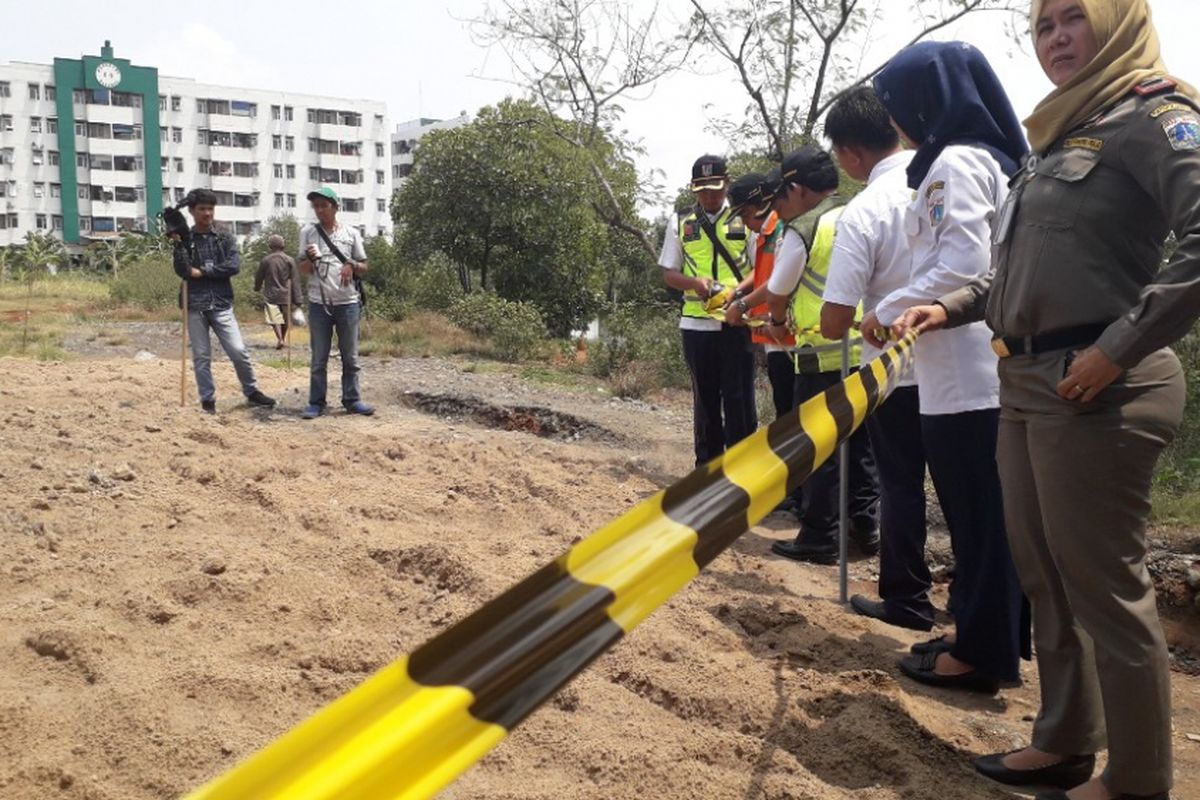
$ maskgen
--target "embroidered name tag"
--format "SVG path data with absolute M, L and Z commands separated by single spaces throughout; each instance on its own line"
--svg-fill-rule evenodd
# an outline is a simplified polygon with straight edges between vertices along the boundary
M 1104 147 L 1104 141 L 1099 139 L 1086 137 L 1075 137 L 1067 139 L 1064 143 L 1064 147 L 1069 148 L 1080 148 L 1098 152 Z
M 1185 104 L 1172 102 L 1161 105 L 1150 112 L 1150 117 L 1156 119 L 1161 116 L 1172 111 L 1177 111 L 1190 112 L 1195 109 Z
M 1200 122 L 1194 115 L 1187 115 L 1162 121 L 1164 131 L 1173 149 L 1177 151 L 1194 151 L 1200 149 Z

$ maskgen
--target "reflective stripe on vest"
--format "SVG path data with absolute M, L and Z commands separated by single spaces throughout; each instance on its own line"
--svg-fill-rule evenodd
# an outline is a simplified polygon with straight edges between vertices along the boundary
M 700 225 L 698 214 L 704 213 L 698 206 L 680 216 L 677 230 L 683 254 L 682 273 L 693 277 L 708 277 L 725 287 L 737 286 L 738 280 L 733 270 L 718 254 L 714 245 Z M 740 262 L 738 267 L 745 273 L 745 250 L 747 231 L 739 215 L 731 215 L 729 208 L 724 208 L 713 222 L 718 237 L 731 256 Z M 683 316 L 706 319 L 712 318 L 705 310 L 704 305 L 695 294 L 685 291 L 682 312 Z
M 825 338 L 819 334 L 822 300 L 838 222 L 846 201 L 837 195 L 831 195 L 806 214 L 787 223 L 788 227 L 804 240 L 808 253 L 806 266 L 792 299 L 791 312 L 796 330 L 796 351 L 802 355 L 807 353 L 818 356 L 820 372 L 840 371 L 842 366 L 842 343 Z M 861 337 L 851 339 L 850 367 L 858 366 L 861 359 Z M 861 303 L 856 312 L 855 321 L 862 320 Z
M 757 289 L 767 284 L 774 268 L 776 250 L 785 230 L 785 226 L 773 211 L 766 219 L 758 234 L 754 268 L 754 288 Z M 778 341 L 757 329 L 752 329 L 752 339 L 754 343 L 776 345 L 792 346 L 796 343 L 794 336 L 789 335 Z M 764 302 L 750 310 L 752 316 L 770 316 L 769 303 Z

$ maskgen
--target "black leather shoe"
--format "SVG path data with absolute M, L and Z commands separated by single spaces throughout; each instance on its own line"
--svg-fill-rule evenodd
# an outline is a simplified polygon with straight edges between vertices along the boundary
M 216 414 L 216 405 L 215 400 L 206 400 L 201 402 L 201 407 L 203 412 L 209 414 Z
M 958 689 L 993 695 L 999 691 L 1000 683 L 997 679 L 984 675 L 976 670 L 958 675 L 940 675 L 934 670 L 939 653 L 926 653 L 924 654 L 902 658 L 899 662 L 899 670 L 907 676 L 921 683 L 939 688 Z
M 1058 763 L 1040 768 L 1021 770 L 1012 769 L 1004 765 L 1003 760 L 1009 753 L 1001 753 L 982 756 L 974 761 L 974 766 L 979 773 L 986 777 L 1003 784 L 1013 786 L 1044 786 L 1069 789 L 1087 782 L 1092 776 L 1095 765 L 1095 755 L 1070 756 Z
M 1170 800 L 1170 796 L 1168 792 L 1163 792 L 1150 795 L 1119 794 L 1115 800 Z M 1065 791 L 1055 791 L 1048 793 L 1041 793 L 1036 796 L 1035 800 L 1070 800 Z
M 876 619 L 891 625 L 908 629 L 922 631 L 930 631 L 933 626 L 932 620 L 925 620 L 913 615 L 904 615 L 892 612 L 884 601 L 875 601 L 861 595 L 855 595 L 850 600 L 851 608 L 860 615 Z
M 933 639 L 914 644 L 910 649 L 910 653 L 914 655 L 922 655 L 928 653 L 938 653 L 951 651 L 954 644 L 948 641 L 946 635 L 942 635 Z
M 270 408 L 276 406 L 276 400 L 266 395 L 259 390 L 255 390 L 252 394 L 248 395 L 246 399 L 249 404 L 253 406 L 266 407 Z
M 776 554 L 793 560 L 823 565 L 832 565 L 838 563 L 838 550 L 834 547 L 823 545 L 810 545 L 797 540 L 788 542 L 774 542 L 770 549 Z
M 880 545 L 880 537 L 878 531 L 874 529 L 863 531 L 851 530 L 850 535 L 851 540 L 858 548 L 863 555 L 868 556 L 874 556 L 879 553 Z

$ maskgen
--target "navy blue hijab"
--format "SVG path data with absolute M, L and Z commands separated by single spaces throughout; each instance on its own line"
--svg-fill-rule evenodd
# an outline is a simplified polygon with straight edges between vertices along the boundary
M 874 79 L 874 87 L 882 103 L 905 134 L 919 146 L 907 172 L 909 188 L 918 188 L 945 147 L 954 144 L 979 146 L 989 151 L 997 160 L 1006 175 L 1013 176 L 1029 150 L 1018 119 L 1004 90 L 989 63 L 978 49 L 964 42 L 923 42 L 911 46 L 898 53 Z

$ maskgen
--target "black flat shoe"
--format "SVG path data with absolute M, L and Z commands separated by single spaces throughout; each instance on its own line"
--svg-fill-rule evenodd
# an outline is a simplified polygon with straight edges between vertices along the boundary
M 884 601 L 874 601 L 862 595 L 855 595 L 850 599 L 850 604 L 854 611 L 861 615 L 879 620 L 888 624 L 908 629 L 922 631 L 930 631 L 933 626 L 932 620 L 924 620 L 914 615 L 902 615 L 891 612 Z
M 983 755 L 974 761 L 975 768 L 981 775 L 1003 784 L 1013 786 L 1044 786 L 1069 789 L 1087 782 L 1092 776 L 1095 765 L 1095 755 L 1070 756 L 1055 764 L 1038 768 L 1022 770 L 1012 769 L 1004 765 L 1003 760 L 1009 753 Z
M 935 638 L 914 644 L 910 649 L 910 653 L 914 655 L 922 655 L 928 653 L 935 653 L 950 652 L 953 648 L 953 643 L 948 640 L 946 634 Z
M 784 542 L 776 541 L 771 546 L 771 550 L 776 554 L 793 560 L 823 565 L 835 565 L 838 561 L 838 554 L 837 549 L 826 546 L 815 546 L 796 541 Z
M 255 390 L 252 394 L 248 395 L 246 399 L 249 405 L 261 407 L 266 407 L 270 408 L 276 406 L 276 400 L 266 395 L 259 390 Z
M 975 670 L 957 675 L 944 675 L 936 673 L 935 666 L 939 653 L 933 652 L 902 658 L 899 662 L 899 670 L 907 676 L 921 683 L 939 688 L 958 689 L 993 695 L 999 691 L 1000 683 L 997 679 L 985 675 Z
M 870 557 L 878 554 L 880 547 L 880 536 L 877 530 L 868 529 L 863 531 L 851 530 L 849 535 L 851 540 L 858 548 L 863 555 Z

